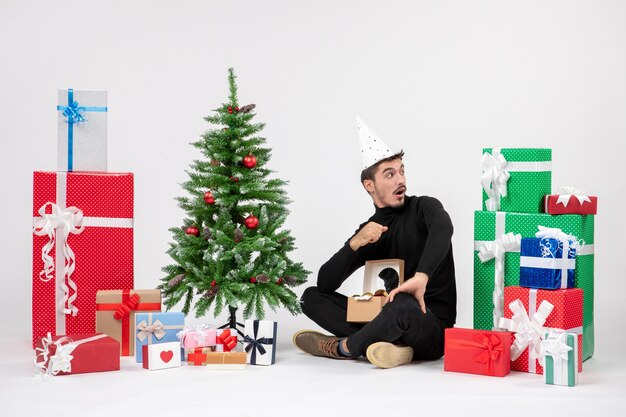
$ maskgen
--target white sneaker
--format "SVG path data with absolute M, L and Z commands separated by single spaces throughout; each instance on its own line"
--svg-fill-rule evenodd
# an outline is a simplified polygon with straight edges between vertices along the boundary
M 366 352 L 367 359 L 374 365 L 380 368 L 384 368 L 385 369 L 407 364 L 412 362 L 413 356 L 413 348 L 408 346 L 398 346 L 388 342 L 376 342 L 369 346 Z

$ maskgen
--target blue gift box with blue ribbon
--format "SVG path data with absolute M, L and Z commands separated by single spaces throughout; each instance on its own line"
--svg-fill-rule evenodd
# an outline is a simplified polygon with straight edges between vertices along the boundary
M 107 172 L 107 91 L 66 89 L 58 91 L 57 119 L 58 123 L 58 158 L 57 171 L 86 171 Z
M 184 327 L 185 315 L 181 312 L 161 312 L 159 313 L 136 313 L 135 316 L 135 354 L 137 363 L 142 363 L 143 359 L 142 346 L 147 345 L 169 342 L 178 342 L 177 333 L 181 331 Z
M 244 349 L 247 353 L 247 363 L 253 365 L 271 365 L 275 363 L 277 335 L 277 322 L 268 320 L 246 320 L 245 323 Z
M 574 288 L 575 276 L 575 265 L 576 251 L 575 242 L 553 238 L 522 238 L 520 250 L 520 286 L 529 288 L 555 290 L 556 289 Z

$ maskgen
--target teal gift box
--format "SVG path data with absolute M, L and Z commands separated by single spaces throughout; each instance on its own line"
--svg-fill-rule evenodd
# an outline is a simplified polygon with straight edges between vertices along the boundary
M 577 335 L 572 333 L 552 331 L 545 333 L 542 343 L 542 350 L 544 357 L 544 379 L 546 384 L 554 385 L 575 386 L 578 381 L 578 369 L 577 365 L 578 349 Z
M 565 233 L 573 235 L 585 243 L 577 252 L 574 287 L 584 289 L 583 318 L 583 360 L 589 359 L 593 354 L 594 348 L 594 215 L 561 215 L 475 211 L 474 228 L 474 329 L 490 330 L 495 327 L 494 318 L 498 306 L 493 303 L 498 301 L 503 309 L 503 286 L 520 286 L 520 255 L 519 248 L 506 251 L 500 255 L 501 259 L 492 258 L 482 263 L 479 255 L 481 250 L 495 249 L 498 240 L 507 233 L 518 234 L 522 237 L 535 237 L 539 226 L 559 228 Z
M 135 313 L 135 346 L 136 360 L 139 364 L 143 362 L 142 346 L 147 345 L 169 342 L 178 342 L 177 333 L 181 331 L 184 327 L 184 323 L 185 315 L 180 312 L 162 312 L 158 313 Z
M 543 213 L 543 200 L 545 195 L 551 194 L 551 164 L 552 150 L 545 148 L 484 148 L 483 152 L 482 161 L 483 172 L 481 178 L 483 201 L 483 210 L 528 213 Z

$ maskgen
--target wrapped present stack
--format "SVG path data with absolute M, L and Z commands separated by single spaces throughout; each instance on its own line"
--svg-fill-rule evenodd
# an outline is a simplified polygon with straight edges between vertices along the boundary
M 541 345 L 546 329 L 559 329 L 575 335 L 582 344 L 579 354 L 581 361 L 593 356 L 594 340 L 593 311 L 594 249 L 594 217 L 597 201 L 595 197 L 588 197 L 583 192 L 570 188 L 561 189 L 558 195 L 551 194 L 551 149 L 483 149 L 482 164 L 483 211 L 475 211 L 474 240 L 474 328 L 485 330 L 510 330 L 515 332 L 511 349 L 511 369 L 542 373 Z
M 96 291 L 108 289 L 133 289 L 133 173 L 106 173 L 107 111 L 107 91 L 81 91 L 69 89 L 59 91 L 57 111 L 58 115 L 58 164 L 56 172 L 35 172 L 33 184 L 33 218 L 32 337 L 33 345 L 49 333 L 53 335 L 95 334 Z

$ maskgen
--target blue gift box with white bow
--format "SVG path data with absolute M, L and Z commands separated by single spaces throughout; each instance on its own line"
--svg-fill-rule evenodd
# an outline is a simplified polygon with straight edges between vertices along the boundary
M 246 320 L 245 325 L 244 348 L 247 354 L 247 363 L 253 365 L 271 365 L 275 363 L 276 346 L 277 338 L 277 322 L 266 320 Z
M 185 315 L 181 312 L 162 312 L 158 313 L 135 313 L 135 354 L 137 363 L 142 363 L 143 359 L 142 346 L 170 342 L 179 342 L 177 335 L 184 327 Z
M 80 90 L 68 89 L 58 91 L 57 117 L 58 121 L 58 146 L 57 171 L 86 171 L 107 172 L 107 91 L 101 90 Z
M 574 288 L 575 276 L 575 267 L 576 253 L 575 242 L 571 241 L 565 241 L 554 238 L 522 238 L 520 250 L 520 286 L 529 288 L 555 290 L 556 289 Z

